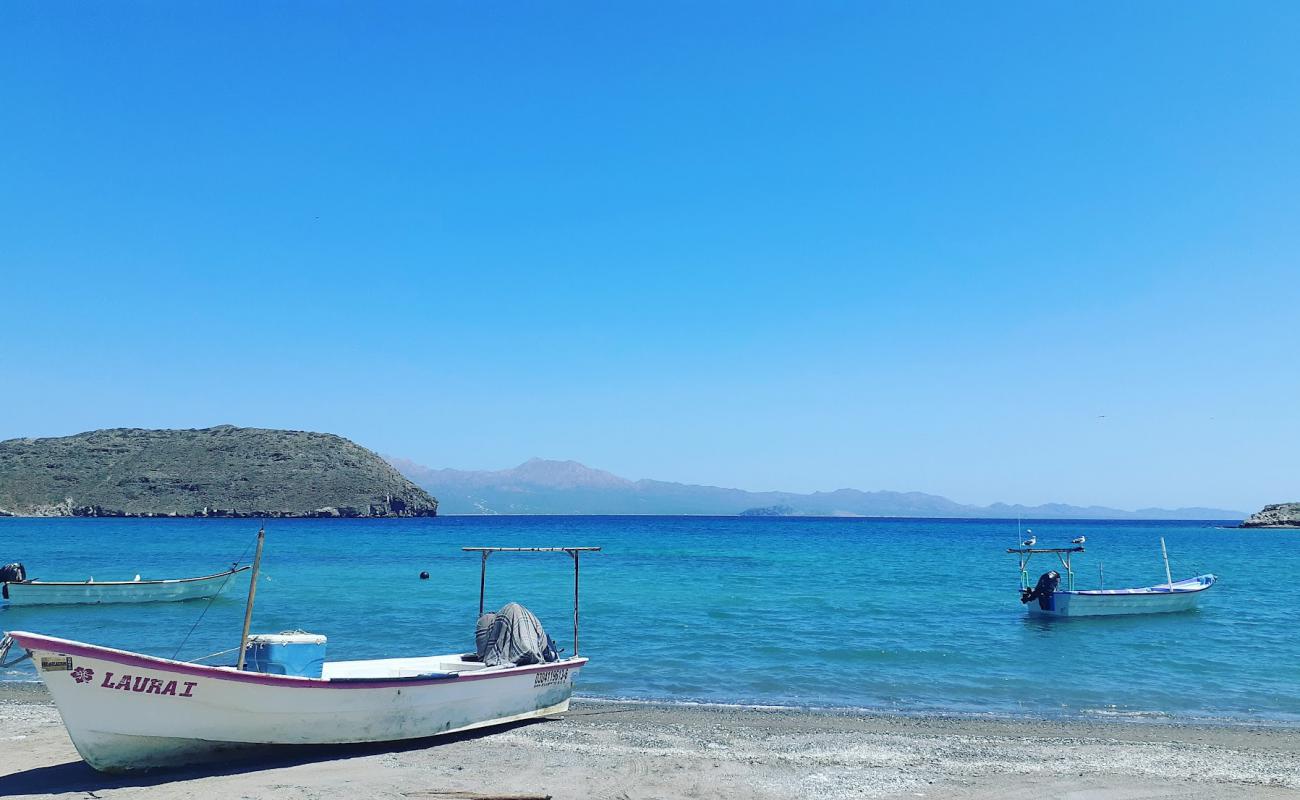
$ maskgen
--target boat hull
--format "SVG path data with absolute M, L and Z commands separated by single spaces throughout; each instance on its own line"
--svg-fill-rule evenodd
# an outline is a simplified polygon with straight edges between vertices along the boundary
M 3 589 L 3 599 L 11 605 L 65 605 L 161 602 L 208 598 L 220 593 L 235 583 L 234 577 L 249 567 L 241 568 L 203 577 L 152 581 L 60 582 L 31 581 L 5 583 Z
M 471 673 L 426 675 L 388 679 L 317 679 L 254 673 L 183 663 L 31 634 L 12 633 L 15 642 L 30 652 L 78 751 L 90 767 L 107 772 L 177 766 L 219 759 L 260 746 L 397 742 L 534 718 L 567 711 L 575 677 L 586 659 L 574 658 L 543 665 L 482 669 Z
M 1137 589 L 1074 591 L 1055 591 L 1044 609 L 1036 600 L 1025 605 L 1029 614 L 1038 617 L 1086 617 L 1185 612 L 1196 609 L 1201 595 L 1215 584 L 1216 578 L 1212 575 L 1204 575 L 1171 584 Z

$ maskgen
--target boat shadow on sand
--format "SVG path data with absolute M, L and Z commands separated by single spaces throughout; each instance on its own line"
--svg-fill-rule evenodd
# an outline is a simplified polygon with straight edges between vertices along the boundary
M 103 790 L 150 787 L 196 779 L 244 774 L 311 764 L 444 747 L 546 722 L 548 718 L 537 718 L 454 734 L 447 734 L 401 742 L 325 745 L 275 745 L 238 754 L 228 754 L 221 761 L 175 768 L 113 774 L 97 772 L 81 760 L 34 768 L 0 776 L 0 797 L 30 794 L 91 793 Z

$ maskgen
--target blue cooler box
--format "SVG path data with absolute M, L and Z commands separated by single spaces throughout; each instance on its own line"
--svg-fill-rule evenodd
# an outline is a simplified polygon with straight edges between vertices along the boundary
M 318 678 L 322 675 L 327 640 L 326 636 L 306 633 L 282 633 L 278 634 L 258 634 L 250 636 L 245 651 L 245 670 L 272 674 Z

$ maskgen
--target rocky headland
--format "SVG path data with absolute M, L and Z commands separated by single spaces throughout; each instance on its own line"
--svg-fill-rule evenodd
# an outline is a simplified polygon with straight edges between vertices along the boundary
M 1300 527 L 1300 502 L 1269 504 L 1242 522 L 1239 527 L 1249 528 L 1260 527 Z
M 55 438 L 0 440 L 0 516 L 165 517 L 403 517 L 436 515 L 438 502 L 373 452 L 333 434 L 224 426 L 201 429 L 179 430 L 108 429 Z

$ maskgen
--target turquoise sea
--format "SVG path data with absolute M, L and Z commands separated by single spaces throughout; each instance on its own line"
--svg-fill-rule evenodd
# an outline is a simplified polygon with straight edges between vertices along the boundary
M 1016 522 L 977 520 L 620 517 L 447 517 L 409 520 L 271 520 L 253 628 L 264 633 L 298 628 L 328 635 L 331 658 L 381 657 L 472 650 L 480 561 L 460 546 L 599 545 L 605 551 L 582 558 L 582 653 L 593 659 L 580 678 L 579 693 L 588 697 L 870 709 L 883 712 L 1229 720 L 1300 725 L 1300 584 L 1294 580 L 1300 532 L 1238 530 L 1212 522 L 1027 522 L 1043 547 L 1087 535 L 1087 552 L 1076 559 L 1077 588 L 1094 588 L 1103 562 L 1106 586 L 1150 585 L 1164 580 L 1158 538 L 1167 540 L 1175 579 L 1210 571 L 1221 577 L 1195 613 L 1147 617 L 1041 621 L 1028 619 L 1017 599 Z M 256 520 L 0 519 L 0 562 L 22 560 L 33 578 L 98 580 L 190 576 L 218 571 L 240 556 L 250 561 Z M 131 606 L 0 608 L 0 629 L 33 631 L 171 657 L 194 658 L 236 646 L 247 580 L 218 600 Z M 562 646 L 571 647 L 572 565 L 564 554 L 492 556 L 486 581 L 489 608 L 515 599 L 533 609 Z M 4 680 L 35 680 L 27 663 L 0 676 Z M 1051 565 L 1033 563 L 1035 577 Z

